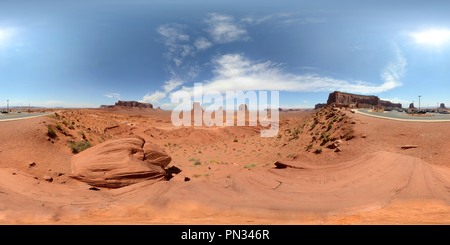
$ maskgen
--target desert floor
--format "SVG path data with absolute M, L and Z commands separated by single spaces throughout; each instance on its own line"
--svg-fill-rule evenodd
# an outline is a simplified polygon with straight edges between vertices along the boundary
M 58 110 L 56 114 L 23 120 L 0 122 L 0 223 L 7 224 L 232 224 L 385 224 L 450 223 L 450 122 L 429 123 L 392 121 L 352 113 L 347 110 L 330 109 L 281 112 L 279 137 L 265 138 L 259 137 L 260 127 L 188 127 L 176 128 L 171 124 L 169 111 L 132 108 Z M 91 186 L 70 177 L 72 153 L 68 146 L 69 140 L 77 141 L 85 137 L 93 146 L 112 139 L 128 137 L 137 135 L 163 148 L 173 158 L 168 167 L 175 166 L 182 171 L 169 180 L 155 182 L 145 181 L 118 189 L 101 188 L 92 190 Z M 47 136 L 47 125 L 59 126 L 55 140 Z M 287 168 L 275 168 L 275 162 L 279 162 Z M 52 177 L 52 182 L 45 181 L 44 176 Z M 403 149 L 407 144 L 417 147 Z

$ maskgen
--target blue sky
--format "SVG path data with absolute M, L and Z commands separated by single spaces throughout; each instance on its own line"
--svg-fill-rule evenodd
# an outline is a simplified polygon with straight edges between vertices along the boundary
M 313 107 L 315 103 L 325 102 L 329 92 L 336 90 L 373 95 L 403 103 L 417 102 L 420 94 L 422 107 L 443 102 L 450 106 L 450 18 L 448 1 L 239 1 L 221 1 L 191 0 L 183 1 L 103 0 L 81 1 L 42 0 L 38 1 L 0 1 L 0 107 L 9 99 L 12 106 L 37 106 L 96 107 L 102 104 L 113 104 L 117 99 L 145 101 L 170 109 L 170 94 L 179 90 L 190 90 L 194 83 L 201 82 L 206 90 L 280 90 L 280 103 L 282 107 Z

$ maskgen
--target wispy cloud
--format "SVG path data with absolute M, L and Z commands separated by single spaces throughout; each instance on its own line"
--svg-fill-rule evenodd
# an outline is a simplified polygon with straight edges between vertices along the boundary
M 235 41 L 241 40 L 245 41 L 250 39 L 246 30 L 236 22 L 235 22 L 233 17 L 228 15 L 224 15 L 216 13 L 210 13 L 205 21 L 209 25 L 207 30 L 214 42 L 219 43 L 227 43 Z
M 154 93 L 148 94 L 144 96 L 141 102 L 151 103 L 154 104 L 161 100 L 162 99 L 166 97 L 166 93 L 159 91 L 155 91 Z
M 278 13 L 261 16 L 247 16 L 241 19 L 240 20 L 241 23 L 255 25 L 271 21 L 276 23 L 289 24 L 293 23 L 304 24 L 315 24 L 322 23 L 326 22 L 326 19 L 322 17 L 306 16 L 305 16 L 298 12 L 293 12 L 295 13 Z
M 401 79 L 406 71 L 407 62 L 406 59 L 401 53 L 399 49 L 396 49 L 395 58 L 395 60 L 387 65 L 384 69 L 381 74 L 381 78 L 383 79 L 385 88 L 387 90 L 397 87 L 402 85 Z
M 362 81 L 354 81 L 342 80 L 329 77 L 312 74 L 295 74 L 284 72 L 280 65 L 269 61 L 263 62 L 254 62 L 240 54 L 227 54 L 213 59 L 214 69 L 214 76 L 211 80 L 203 82 L 203 92 L 212 91 L 245 90 L 274 90 L 298 92 L 311 92 L 332 91 L 337 90 L 349 92 L 368 94 L 369 93 L 380 93 L 402 85 L 400 80 L 406 68 L 406 61 L 399 53 L 395 61 L 389 64 L 381 73 L 382 83 L 378 84 Z M 193 92 L 193 87 L 183 87 L 184 91 Z
M 249 39 L 247 31 L 239 24 L 235 22 L 233 17 L 216 13 L 210 13 L 203 21 L 208 27 L 205 32 L 195 35 L 187 33 L 188 27 L 177 23 L 165 24 L 158 27 L 156 31 L 162 38 L 163 42 L 167 49 L 165 55 L 169 62 L 167 69 L 170 75 L 169 80 L 164 83 L 160 89 L 147 94 L 143 97 L 142 101 L 153 103 L 157 103 L 168 96 L 166 95 L 183 84 L 186 79 L 196 78 L 200 71 L 199 66 L 190 58 L 194 56 L 198 53 L 210 48 L 216 45 Z M 206 38 L 209 34 L 210 38 Z
M 191 47 L 188 43 L 190 39 L 189 35 L 184 33 L 185 26 L 178 24 L 166 24 L 158 27 L 157 31 L 163 38 L 164 43 L 167 48 L 167 52 L 165 54 L 167 58 L 171 61 L 178 67 L 183 63 L 183 59 L 191 53 Z
M 198 50 L 204 50 L 210 48 L 213 44 L 207 39 L 203 37 L 200 37 L 195 40 L 194 45 Z
M 104 96 L 110 99 L 115 99 L 119 100 L 121 99 L 121 95 L 118 93 L 107 93 L 105 94 L 104 95 Z
M 171 79 L 171 80 L 166 81 L 162 87 L 163 91 L 158 90 L 152 93 L 147 94 L 143 97 L 142 102 L 145 102 L 154 104 L 165 98 L 167 94 L 174 90 L 183 84 L 183 81 L 175 79 Z

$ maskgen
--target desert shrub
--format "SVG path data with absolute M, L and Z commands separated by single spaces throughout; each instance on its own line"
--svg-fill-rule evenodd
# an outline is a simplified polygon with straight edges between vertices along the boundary
M 319 154 L 322 153 L 322 149 L 321 148 L 317 148 L 314 152 L 315 154 Z
M 327 133 L 323 133 L 321 137 L 322 138 L 322 142 L 321 144 L 322 146 L 329 142 L 330 140 L 329 134 Z
M 57 136 L 55 131 L 52 126 L 48 125 L 47 136 L 49 136 L 51 138 L 56 138 Z
M 195 158 L 192 158 L 188 160 L 192 162 L 193 162 L 194 166 L 196 166 L 201 165 L 201 161 L 199 159 Z
M 313 145 L 311 142 L 310 144 L 305 147 L 305 150 L 308 151 L 311 149 L 312 149 Z
M 62 128 L 60 124 L 56 124 L 56 129 L 60 131 L 62 131 Z
M 244 168 L 249 169 L 256 167 L 256 164 L 254 163 L 249 163 L 251 164 L 246 164 L 244 167 Z
M 69 143 L 69 147 L 72 151 L 72 152 L 76 154 L 89 148 L 90 146 L 91 148 L 91 143 L 89 141 L 85 140 L 81 141 L 75 142 L 74 141 L 70 141 Z
M 331 122 L 328 126 L 326 131 L 330 131 L 332 128 L 333 124 Z
M 85 131 L 80 130 L 82 131 L 79 131 L 79 134 L 82 136 L 83 140 L 87 140 L 86 136 L 84 132 Z

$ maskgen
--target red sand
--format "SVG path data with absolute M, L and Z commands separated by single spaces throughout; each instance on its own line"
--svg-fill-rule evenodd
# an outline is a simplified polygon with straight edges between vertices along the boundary
M 320 155 L 305 151 L 313 131 L 303 130 L 297 138 L 292 138 L 292 132 L 311 117 L 314 111 L 281 112 L 280 137 L 261 138 L 257 127 L 174 128 L 170 122 L 170 112 L 140 109 L 115 109 L 99 110 L 70 110 L 57 112 L 61 117 L 52 118 L 44 117 L 18 121 L 0 122 L 0 223 L 8 224 L 21 223 L 45 224 L 49 223 L 74 224 L 146 223 L 257 224 L 285 224 L 410 223 L 450 223 L 450 154 L 449 150 L 450 123 L 430 123 L 390 121 L 345 112 L 354 124 L 342 122 L 345 127 L 351 126 L 356 137 L 339 145 L 340 153 L 325 147 Z M 183 171 L 169 181 L 144 182 L 117 189 L 89 190 L 89 185 L 70 178 L 72 153 L 67 145 L 69 140 L 79 141 L 83 138 L 81 132 L 95 145 L 110 139 L 137 135 L 164 148 L 173 159 L 169 166 L 177 166 Z M 275 169 L 275 161 L 295 161 L 302 169 L 289 168 Z M 58 122 L 65 134 L 57 129 L 57 138 L 49 141 L 46 134 L 48 125 L 56 126 Z M 401 145 L 418 145 L 413 149 L 402 150 Z M 54 179 L 50 184 L 42 178 L 47 175 Z M 37 165 L 30 167 L 32 161 Z M 72 129 L 65 125 L 74 125 Z M 191 178 L 187 183 L 185 177 Z

